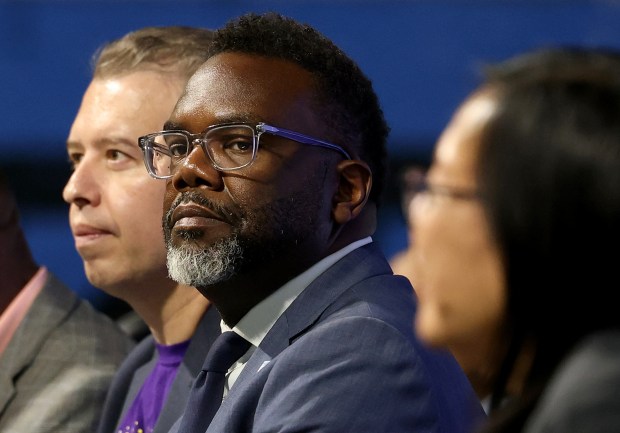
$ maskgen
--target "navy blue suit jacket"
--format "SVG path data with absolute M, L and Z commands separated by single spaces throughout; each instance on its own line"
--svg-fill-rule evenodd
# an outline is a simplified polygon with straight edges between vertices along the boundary
M 416 339 L 413 330 L 415 304 L 412 287 L 404 277 L 394 275 L 384 256 L 375 245 L 369 244 L 353 251 L 322 274 L 305 289 L 277 321 L 249 360 L 208 428 L 208 433 L 293 432 L 357 432 L 385 433 L 426 432 L 466 433 L 484 417 L 479 401 L 461 369 L 450 355 L 429 350 Z
M 166 402 L 155 426 L 153 433 L 166 433 L 182 414 L 194 379 L 200 370 L 211 344 L 220 333 L 220 315 L 212 305 L 204 315 L 195 332 L 169 392 Z M 118 370 L 108 391 L 97 433 L 114 433 L 118 424 L 132 403 L 145 380 L 154 367 L 157 359 L 154 338 L 149 336 L 141 341 L 127 357 Z

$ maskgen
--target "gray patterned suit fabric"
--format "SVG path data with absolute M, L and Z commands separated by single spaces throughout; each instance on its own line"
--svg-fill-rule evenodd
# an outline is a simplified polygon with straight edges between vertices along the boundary
M 446 354 L 428 351 L 414 336 L 413 322 L 415 307 L 411 284 L 403 277 L 393 275 L 390 267 L 377 246 L 370 244 L 353 251 L 323 273 L 306 288 L 277 321 L 248 361 L 207 429 L 209 433 L 294 432 L 344 433 L 348 432 L 391 433 L 466 433 L 484 416 L 478 400 L 456 361 Z M 177 422 L 171 431 L 179 431 Z
M 0 433 L 91 433 L 97 424 L 107 389 L 116 370 L 133 345 L 132 340 L 109 318 L 96 310 L 50 274 L 45 285 L 26 315 L 0 359 Z

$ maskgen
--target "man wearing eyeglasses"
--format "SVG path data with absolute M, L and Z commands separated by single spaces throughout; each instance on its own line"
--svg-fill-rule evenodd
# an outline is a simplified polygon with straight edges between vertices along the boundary
M 394 276 L 381 250 L 372 241 L 385 167 L 387 127 L 371 84 L 353 61 L 314 29 L 275 14 L 245 15 L 217 32 L 207 62 L 193 75 L 163 131 L 145 135 L 139 140 L 150 175 L 167 181 L 163 221 L 169 273 L 178 282 L 194 286 L 217 307 L 223 319 L 222 331 L 232 330 L 251 345 L 228 370 L 223 401 L 212 419 L 201 398 L 208 397 L 197 384 L 184 415 L 173 429 L 184 433 L 281 431 L 364 432 L 468 431 L 482 411 L 469 383 L 452 357 L 423 348 L 413 335 L 414 297 L 406 278 Z

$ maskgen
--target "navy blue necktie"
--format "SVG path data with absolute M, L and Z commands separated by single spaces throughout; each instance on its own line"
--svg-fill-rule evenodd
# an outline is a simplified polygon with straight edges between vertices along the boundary
M 215 340 L 208 353 L 202 370 L 195 380 L 180 424 L 179 433 L 204 433 L 209 425 L 222 402 L 227 370 L 250 348 L 250 343 L 232 331 L 228 331 L 223 333 Z

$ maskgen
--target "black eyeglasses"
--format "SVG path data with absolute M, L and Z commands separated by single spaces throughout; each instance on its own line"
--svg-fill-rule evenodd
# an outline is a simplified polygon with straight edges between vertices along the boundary
M 350 154 L 340 146 L 296 132 L 261 123 L 257 125 L 246 123 L 212 125 L 199 134 L 193 134 L 182 130 L 162 131 L 146 135 L 139 138 L 139 146 L 143 152 L 145 165 L 150 175 L 156 179 L 169 179 L 191 152 L 196 145 L 200 146 L 210 159 L 215 168 L 222 171 L 230 171 L 249 166 L 255 160 L 262 134 L 269 134 L 292 140 L 304 144 L 326 148 L 339 152 L 347 159 L 351 159 Z

